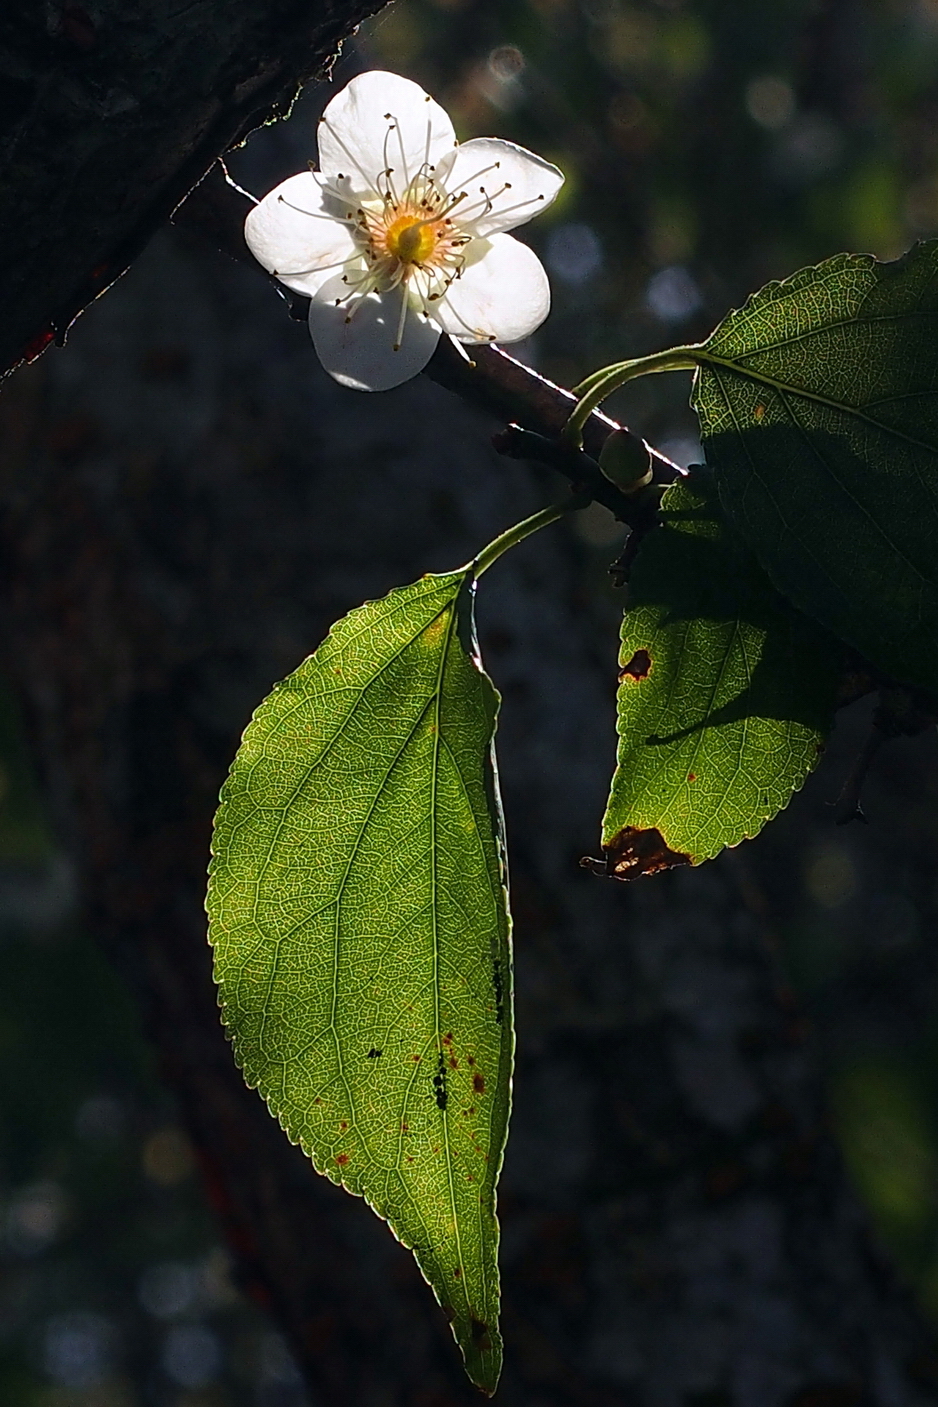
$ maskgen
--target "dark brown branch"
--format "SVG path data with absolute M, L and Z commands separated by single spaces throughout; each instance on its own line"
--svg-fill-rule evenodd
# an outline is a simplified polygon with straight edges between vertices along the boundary
M 509 458 L 543 464 L 564 475 L 577 489 L 587 491 L 590 499 L 608 508 L 619 520 L 634 528 L 641 519 L 635 499 L 631 500 L 604 476 L 596 460 L 591 456 L 556 437 L 552 438 L 511 423 L 507 428 L 493 436 L 492 443 L 497 452 Z M 498 349 L 485 348 L 487 354 Z
M 559 435 L 576 401 L 572 391 L 559 387 L 497 346 L 472 346 L 470 356 L 462 356 L 449 339 L 443 336 L 424 373 L 433 381 L 460 396 L 475 407 L 543 438 L 540 444 L 513 436 L 496 446 L 510 457 L 534 459 L 564 473 L 574 484 L 588 487 L 595 501 L 600 502 L 624 522 L 634 525 L 636 504 L 624 496 L 599 472 L 595 459 L 608 435 L 616 430 L 631 436 L 631 431 L 603 413 L 595 410 L 585 425 L 583 436 L 585 454 L 579 458 L 548 442 Z M 173 223 L 199 234 L 234 259 L 260 270 L 244 241 L 243 226 L 252 201 L 227 176 L 220 162 L 174 212 Z M 672 483 L 679 470 L 668 458 L 635 435 L 636 449 L 651 456 L 656 484 Z M 308 299 L 294 293 L 289 296 L 291 315 L 305 321 Z

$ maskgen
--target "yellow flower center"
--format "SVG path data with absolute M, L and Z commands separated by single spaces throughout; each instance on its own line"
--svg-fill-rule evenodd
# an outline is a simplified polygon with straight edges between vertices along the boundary
M 387 228 L 384 241 L 387 252 L 404 264 L 419 265 L 426 263 L 434 253 L 438 239 L 436 228 L 437 221 L 428 221 L 412 214 L 398 216 Z

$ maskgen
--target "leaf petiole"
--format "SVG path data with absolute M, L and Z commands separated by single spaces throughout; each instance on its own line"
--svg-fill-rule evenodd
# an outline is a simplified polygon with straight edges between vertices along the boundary
M 557 521 L 568 513 L 585 508 L 593 500 L 589 492 L 576 492 L 560 502 L 543 509 L 509 528 L 481 550 L 472 563 L 474 574 L 476 580 L 506 552 L 539 530 Z
M 561 438 L 579 448 L 582 444 L 582 429 L 594 409 L 613 391 L 630 380 L 644 375 L 668 371 L 695 370 L 699 363 L 700 348 L 694 344 L 669 349 L 643 357 L 612 364 L 592 374 L 573 389 L 578 400 L 561 433 Z

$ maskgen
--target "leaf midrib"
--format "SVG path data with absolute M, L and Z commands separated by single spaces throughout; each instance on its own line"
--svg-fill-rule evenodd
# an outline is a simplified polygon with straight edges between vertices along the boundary
M 694 356 L 700 366 L 717 367 L 769 387 L 782 395 L 789 394 L 806 399 L 839 413 L 850 416 L 870 426 L 881 433 L 891 436 L 938 457 L 938 447 L 885 424 L 866 414 L 861 410 L 817 393 L 744 366 L 734 360 L 695 348 Z
M 458 596 L 452 602 L 445 641 L 441 650 L 437 673 L 434 716 L 435 724 L 431 800 L 431 879 L 434 1005 L 435 1030 L 439 1069 L 442 1059 L 441 1025 L 440 1021 L 439 944 L 437 890 L 438 844 L 437 829 L 437 790 L 440 750 L 442 746 L 442 721 L 443 683 L 458 614 Z M 456 1201 L 447 1113 L 448 1099 L 447 1106 L 440 1110 L 444 1144 L 451 1213 L 460 1271 L 459 1281 L 466 1313 L 470 1313 L 469 1295 L 460 1224 Z

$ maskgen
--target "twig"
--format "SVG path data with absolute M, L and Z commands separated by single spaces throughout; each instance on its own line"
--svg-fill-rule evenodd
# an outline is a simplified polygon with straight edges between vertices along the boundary
M 888 734 L 880 729 L 875 716 L 872 725 L 863 745 L 834 805 L 833 819 L 836 825 L 843 826 L 855 821 L 867 824 L 867 818 L 861 806 L 861 793 L 873 760 L 888 739 Z
M 634 527 L 637 519 L 636 505 L 602 474 L 598 462 L 583 451 L 563 442 L 557 436 L 549 437 L 512 423 L 492 437 L 492 443 L 497 452 L 509 458 L 544 464 L 567 477 L 575 489 L 586 490 L 592 500 L 601 503 L 622 522 Z
M 885 743 L 902 736 L 915 736 L 938 723 L 931 704 L 914 690 L 892 685 L 880 689 L 880 701 L 873 715 L 870 731 L 834 805 L 834 820 L 836 825 L 846 825 L 855 819 L 867 823 L 861 804 L 861 793 L 873 761 Z
M 569 390 L 558 386 L 496 346 L 483 345 L 471 347 L 471 361 L 460 355 L 447 337 L 443 337 L 423 374 L 480 409 L 514 424 L 511 431 L 541 437 L 539 443 L 529 438 L 524 455 L 512 452 L 520 443 L 516 438 L 499 445 L 500 451 L 512 457 L 531 458 L 560 469 L 576 484 L 589 488 L 593 497 L 623 521 L 635 527 L 637 504 L 626 498 L 601 474 L 595 462 L 604 441 L 615 429 L 631 436 L 629 430 L 601 412 L 593 411 L 583 429 L 584 454 L 572 474 L 567 457 L 561 466 L 559 454 L 547 444 L 559 434 L 577 400 Z M 251 198 L 231 181 L 219 161 L 173 214 L 173 224 L 198 234 L 238 261 L 261 271 L 243 239 L 244 220 L 251 207 Z M 663 454 L 635 435 L 636 448 L 650 455 L 657 485 L 673 482 L 682 471 Z M 291 317 L 305 321 L 309 301 L 300 294 L 286 295 Z M 271 280 L 283 295 L 282 286 Z M 639 515 L 644 525 L 647 514 Z

